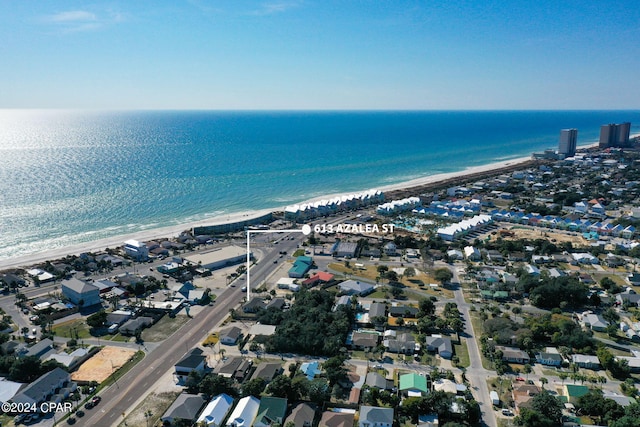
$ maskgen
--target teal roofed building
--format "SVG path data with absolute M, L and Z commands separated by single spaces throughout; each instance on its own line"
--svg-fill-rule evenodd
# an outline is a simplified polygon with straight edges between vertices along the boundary
M 258 414 L 253 425 L 255 427 L 269 427 L 276 424 L 281 426 L 285 417 L 287 409 L 287 399 L 276 397 L 263 397 L 260 401 L 260 405 L 258 409 Z
M 313 258 L 306 256 L 300 256 L 296 258 L 296 259 L 292 267 L 288 272 L 289 278 L 301 278 L 311 269 L 313 262 Z
M 413 373 L 406 374 L 400 375 L 399 382 L 399 390 L 404 394 L 411 396 L 421 396 L 428 393 L 429 389 L 427 383 L 427 377 Z

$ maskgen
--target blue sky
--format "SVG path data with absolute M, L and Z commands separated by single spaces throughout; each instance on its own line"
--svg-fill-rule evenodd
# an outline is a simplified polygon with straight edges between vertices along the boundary
M 251 1 L 162 0 L 144 1 L 26 1 L 0 0 L 0 108 L 161 109 L 620 109 L 639 109 L 640 91 L 640 12 L 637 1 L 505 1 L 279 0 Z

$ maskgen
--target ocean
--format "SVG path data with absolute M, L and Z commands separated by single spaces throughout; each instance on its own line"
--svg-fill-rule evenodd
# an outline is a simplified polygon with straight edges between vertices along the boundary
M 183 224 L 232 213 L 278 208 L 324 195 L 359 191 L 528 155 L 549 148 L 557 148 L 559 132 L 561 128 L 578 128 L 578 146 L 597 142 L 600 124 L 632 121 L 632 133 L 638 133 L 639 111 L 448 111 L 404 112 L 290 112 L 153 111 L 93 112 L 47 110 L 0 110 L 0 260 L 160 227 Z

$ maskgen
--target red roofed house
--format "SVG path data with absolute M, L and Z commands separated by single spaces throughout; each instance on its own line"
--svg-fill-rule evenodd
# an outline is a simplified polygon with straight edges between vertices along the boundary
M 319 272 L 314 275 L 308 279 L 302 282 L 303 285 L 310 286 L 314 286 L 321 283 L 327 283 L 333 280 L 334 276 L 333 274 L 325 272 Z

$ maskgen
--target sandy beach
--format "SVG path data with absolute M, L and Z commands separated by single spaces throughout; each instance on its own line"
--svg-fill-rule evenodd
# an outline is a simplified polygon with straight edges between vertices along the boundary
M 211 219 L 146 230 L 130 234 L 115 236 L 84 243 L 56 248 L 46 251 L 8 259 L 0 260 L 0 270 L 30 266 L 50 260 L 60 259 L 68 255 L 78 255 L 85 252 L 95 252 L 110 248 L 122 246 L 124 241 L 131 239 L 143 241 L 175 237 L 185 230 L 189 230 L 194 227 L 230 223 L 257 217 L 278 210 L 274 208 L 256 211 L 243 212 L 226 215 Z M 431 175 L 405 182 L 384 186 L 377 189 L 386 192 L 401 191 L 411 191 L 411 189 L 423 187 L 454 178 L 461 178 L 478 174 L 498 172 L 502 169 L 524 164 L 532 159 L 528 156 L 468 168 L 460 171 Z M 346 194 L 359 193 L 355 191 L 350 193 L 342 193 L 318 197 L 301 203 L 308 203 L 324 199 L 328 199 Z M 596 143 L 578 147 L 578 149 L 586 149 L 599 145 Z

